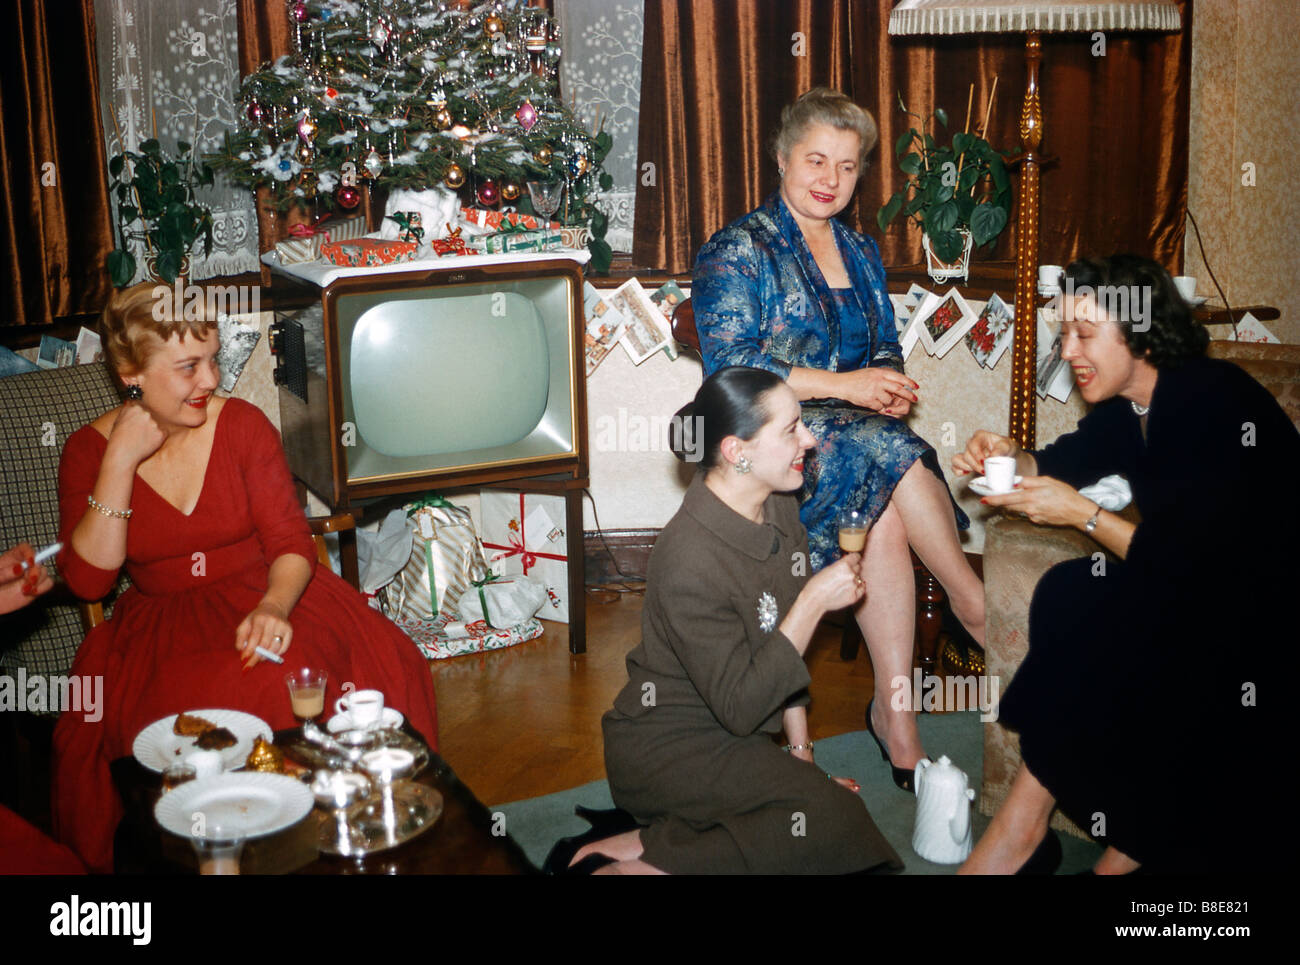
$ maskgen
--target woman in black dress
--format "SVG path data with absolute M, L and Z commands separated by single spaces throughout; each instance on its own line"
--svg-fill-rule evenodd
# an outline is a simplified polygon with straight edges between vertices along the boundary
M 1058 847 L 1046 824 L 1055 805 L 1106 846 L 1097 873 L 1189 872 L 1246 868 L 1263 860 L 1262 834 L 1275 827 L 1260 819 L 1253 777 L 1263 772 L 1265 696 L 1258 694 L 1266 652 L 1288 637 L 1283 618 L 1296 585 L 1300 522 L 1294 489 L 1300 468 L 1300 434 L 1269 393 L 1231 363 L 1204 358 L 1208 337 L 1159 265 L 1133 255 L 1071 264 L 1062 309 L 1063 349 L 1084 399 L 1095 407 L 1078 428 L 1037 453 L 1020 451 L 1012 439 L 981 430 L 953 462 L 958 473 L 980 471 L 987 456 L 1013 455 L 1024 480 L 1014 493 L 988 497 L 982 502 L 1025 514 L 1036 523 L 1079 528 L 1123 562 L 1106 561 L 1100 554 L 1059 564 L 1042 577 L 1031 602 L 1029 652 L 1000 704 L 1001 722 L 1019 732 L 1023 762 L 1007 798 L 962 870 L 968 873 L 1011 873 Z M 1115 472 L 1129 479 L 1141 521 L 1135 525 L 1085 499 L 1077 489 Z

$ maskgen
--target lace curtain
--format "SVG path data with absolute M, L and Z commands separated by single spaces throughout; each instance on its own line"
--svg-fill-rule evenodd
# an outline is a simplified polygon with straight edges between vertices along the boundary
M 235 0 L 95 0 L 96 37 L 103 132 L 109 158 L 157 134 L 165 153 L 174 154 L 178 139 L 194 144 L 198 156 L 216 150 L 225 132 L 235 126 L 239 106 L 234 98 L 239 86 Z M 191 280 L 258 270 L 256 217 L 251 193 L 218 180 L 212 188 L 200 188 L 197 197 L 214 212 L 214 246 L 210 256 L 204 257 L 200 248 L 191 255 Z M 137 249 L 137 280 L 143 277 L 144 259 Z
M 612 189 L 599 194 L 597 204 L 610 218 L 607 240 L 615 251 L 631 252 L 637 176 L 637 156 L 643 27 L 644 23 L 642 0 L 554 0 L 554 13 L 562 29 L 561 88 L 564 98 L 572 104 L 590 128 L 599 117 L 613 138 L 613 146 L 604 166 L 613 179 Z

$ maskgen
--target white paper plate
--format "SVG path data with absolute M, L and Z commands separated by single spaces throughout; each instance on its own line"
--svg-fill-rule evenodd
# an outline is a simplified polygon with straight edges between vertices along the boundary
M 987 481 L 985 476 L 979 476 L 970 480 L 969 484 L 969 488 L 974 492 L 981 496 L 1003 495 L 1006 493 L 998 493 L 989 488 Z M 1018 487 L 1023 479 L 1022 475 L 1015 475 L 1013 485 Z
M 179 736 L 172 732 L 178 715 L 170 715 L 149 725 L 138 734 L 133 744 L 133 755 L 143 766 L 158 773 L 197 749 L 196 738 Z M 231 731 L 237 739 L 236 744 L 220 751 L 225 769 L 232 770 L 243 766 L 257 736 L 271 741 L 272 731 L 268 724 L 253 715 L 235 710 L 215 709 L 200 709 L 186 712 Z
M 164 829 L 182 837 L 227 840 L 258 837 L 276 832 L 297 823 L 312 809 L 313 795 L 302 782 L 284 775 L 260 772 L 227 773 L 182 784 L 161 797 L 155 807 L 155 818 Z
M 327 729 L 331 734 L 335 734 L 362 726 L 354 724 L 348 711 L 334 715 L 328 722 Z M 384 707 L 380 728 L 400 728 L 404 722 L 404 716 L 394 708 Z

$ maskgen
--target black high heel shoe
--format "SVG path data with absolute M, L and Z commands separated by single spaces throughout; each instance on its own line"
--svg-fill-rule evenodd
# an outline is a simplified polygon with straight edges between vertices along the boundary
M 577 806 L 574 813 L 588 821 L 591 826 L 590 830 L 582 834 L 562 839 L 554 845 L 544 862 L 541 872 L 548 875 L 579 874 L 589 874 L 597 868 L 617 860 L 601 854 L 589 855 L 575 865 L 570 866 L 574 856 L 582 847 L 635 829 L 639 826 L 633 817 L 620 809 L 604 810 L 595 810 Z
M 894 765 L 885 746 L 875 731 L 871 716 L 871 710 L 874 703 L 874 698 L 868 703 L 865 713 L 866 729 L 875 741 L 882 755 L 882 760 L 889 764 L 893 781 L 899 789 L 915 794 L 914 785 L 914 769 L 901 768 Z
M 1017 871 L 1016 875 L 1053 875 L 1061 863 L 1063 855 L 1061 844 L 1055 832 L 1049 828 L 1045 837 L 1026 861 Z

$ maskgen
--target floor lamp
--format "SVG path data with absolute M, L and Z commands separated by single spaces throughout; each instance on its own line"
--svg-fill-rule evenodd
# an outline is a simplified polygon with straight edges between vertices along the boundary
M 1034 448 L 1036 424 L 1036 293 L 1038 258 L 1040 147 L 1044 128 L 1039 91 L 1039 67 L 1042 59 L 1041 32 L 1178 31 L 1182 21 L 1174 0 L 923 0 L 900 0 L 891 12 L 888 29 L 891 35 L 943 35 L 977 33 L 1024 33 L 1027 82 L 1020 117 L 1020 132 L 1024 153 L 1021 160 L 1016 245 L 1013 356 L 1009 432 L 1024 448 Z

